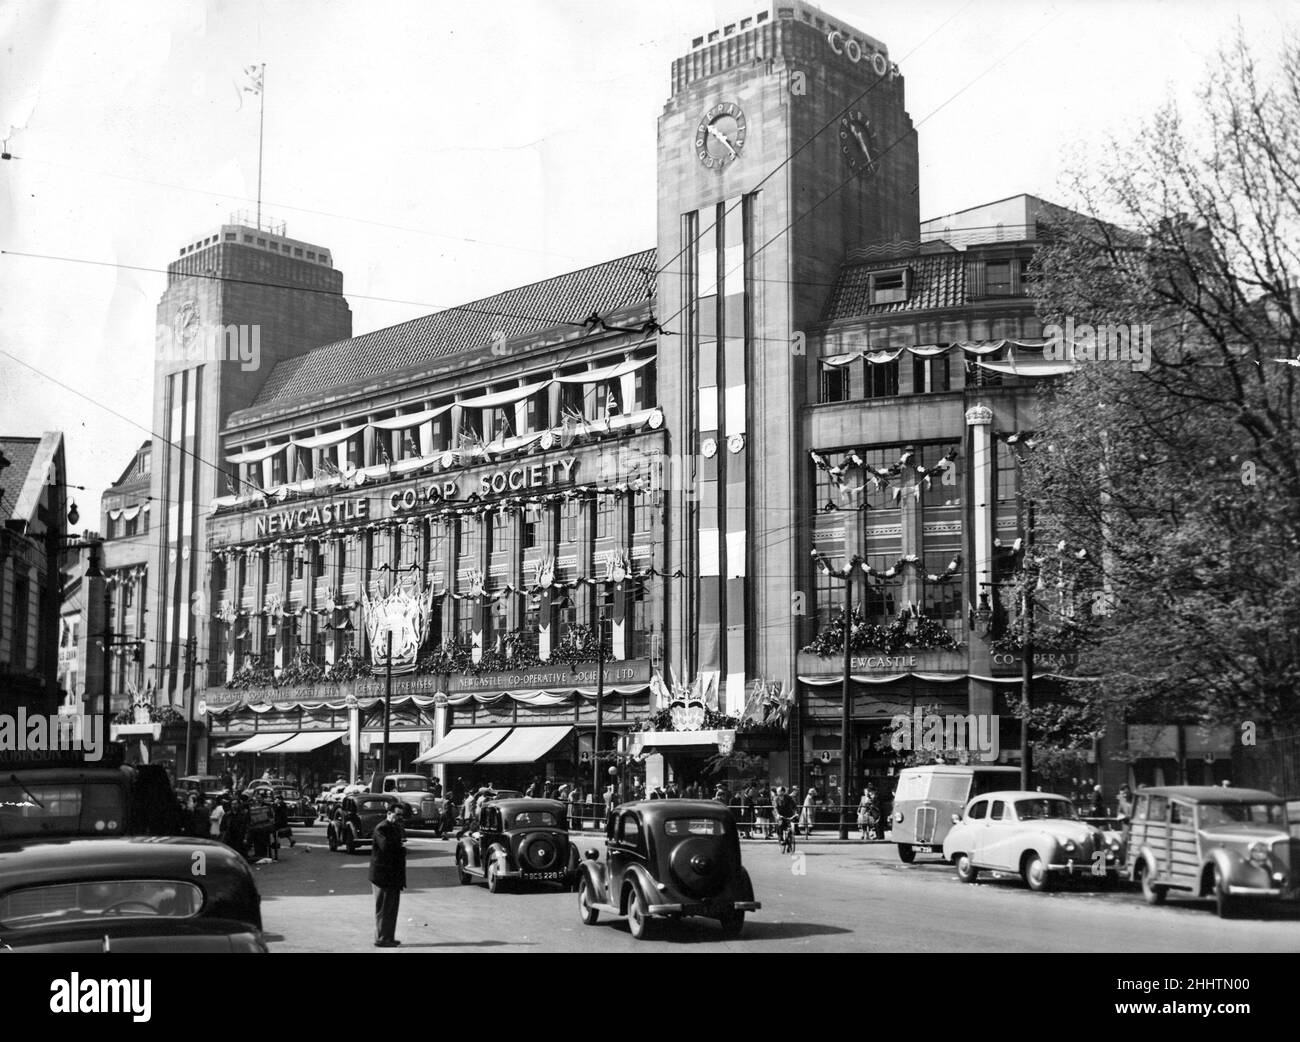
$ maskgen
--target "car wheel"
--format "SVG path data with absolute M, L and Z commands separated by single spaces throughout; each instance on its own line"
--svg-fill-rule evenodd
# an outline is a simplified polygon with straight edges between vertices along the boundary
M 1167 897 L 1167 888 L 1154 883 L 1151 878 L 1152 874 L 1145 861 L 1139 861 L 1136 868 L 1139 883 L 1144 900 L 1151 905 L 1159 905 L 1164 903 Z
M 336 833 L 332 825 L 327 825 L 327 841 L 328 847 L 331 852 L 337 852 L 339 845 Z
M 592 886 L 588 875 L 584 872 L 579 879 L 577 887 L 580 916 L 582 923 L 589 926 L 597 924 L 600 912 L 594 906 L 594 896 Z
M 1213 893 L 1217 916 L 1222 919 L 1229 919 L 1234 917 L 1238 909 L 1238 902 L 1228 893 L 1228 885 L 1221 872 L 1220 868 L 1216 866 L 1214 872 L 1214 889 Z
M 744 910 L 729 910 L 719 917 L 723 936 L 727 939 L 737 939 L 743 931 L 746 914 Z
M 497 894 L 501 892 L 504 888 L 504 880 L 500 873 L 499 860 L 494 857 L 489 862 L 486 871 L 486 875 L 487 885 L 490 893 Z
M 456 855 L 455 862 L 458 880 L 461 885 L 469 885 L 472 881 L 472 877 L 465 871 L 466 863 L 465 855 L 463 851 L 458 851 Z
M 916 854 L 915 848 L 909 844 L 898 844 L 898 853 L 901 861 L 906 864 L 910 864 L 914 862 Z
M 1034 853 L 1027 856 L 1024 862 L 1022 874 L 1028 888 L 1035 892 L 1045 892 L 1051 889 L 1051 877 L 1046 864 L 1039 854 Z
M 628 918 L 630 931 L 634 939 L 641 940 L 648 940 L 652 933 L 652 919 L 648 910 L 648 904 L 639 887 L 633 885 L 628 902 Z
M 344 839 L 346 852 L 354 855 L 357 851 L 357 843 L 355 830 L 350 824 L 346 827 Z
M 968 854 L 962 853 L 956 856 L 955 861 L 956 872 L 959 880 L 964 883 L 973 883 L 977 880 L 978 874 L 978 870 L 973 864 Z

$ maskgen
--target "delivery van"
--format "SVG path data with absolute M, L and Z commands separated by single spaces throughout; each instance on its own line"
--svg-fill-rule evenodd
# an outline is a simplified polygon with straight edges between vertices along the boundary
M 952 825 L 954 813 L 960 815 L 970 799 L 987 792 L 1019 788 L 1020 771 L 1017 767 L 949 764 L 933 764 L 902 769 L 898 777 L 891 818 L 892 839 L 897 845 L 899 856 L 904 863 L 912 863 L 918 852 L 942 854 L 943 841 Z

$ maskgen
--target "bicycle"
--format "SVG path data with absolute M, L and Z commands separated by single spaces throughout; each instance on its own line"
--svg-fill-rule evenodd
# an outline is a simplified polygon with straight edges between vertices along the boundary
M 794 826 L 794 816 L 788 816 L 780 815 L 778 819 L 778 837 L 780 844 L 780 849 L 783 854 L 791 854 L 795 852 L 796 846 L 796 830 Z

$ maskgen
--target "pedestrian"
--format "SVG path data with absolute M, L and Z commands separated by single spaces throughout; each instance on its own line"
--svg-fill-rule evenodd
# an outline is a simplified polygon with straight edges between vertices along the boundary
M 1116 806 L 1116 813 L 1119 818 L 1125 821 L 1129 820 L 1131 816 L 1133 804 L 1133 800 L 1131 790 L 1126 782 L 1119 787 Z
M 208 834 L 210 838 L 220 841 L 224 840 L 223 818 L 227 812 L 228 796 L 224 796 L 215 802 L 209 814 L 209 823 Z
M 387 811 L 386 819 L 374 827 L 369 879 L 372 885 L 375 903 L 376 936 L 374 947 L 397 947 L 401 942 L 394 937 L 401 892 L 407 886 L 405 838 L 400 820 L 402 812 L 400 803 L 394 803 Z
M 674 780 L 669 782 L 665 790 L 665 795 L 667 799 L 677 799 L 681 798 L 681 794 Z
M 873 783 L 868 782 L 860 800 L 858 811 L 858 821 L 861 837 L 864 841 L 868 839 L 876 840 L 880 814 L 878 796 Z
M 1106 817 L 1106 809 L 1103 797 L 1103 790 L 1101 785 L 1096 785 L 1093 789 L 1090 810 L 1090 816 L 1098 818 Z
M 583 793 L 580 785 L 575 781 L 570 789 L 568 807 L 568 819 L 570 827 L 580 831 L 585 827 L 581 814 L 581 809 L 583 801 Z
M 804 830 L 805 838 L 811 837 L 817 793 L 816 787 L 810 787 L 804 799 L 802 806 L 802 813 L 800 819 L 800 825 Z
M 190 834 L 196 837 L 208 837 L 211 833 L 210 811 L 203 795 L 199 794 L 195 797 L 190 814 L 191 822 Z
M 274 821 L 277 841 L 275 847 L 277 853 L 276 857 L 278 861 L 279 838 L 283 837 L 288 839 L 291 847 L 295 846 L 295 841 L 289 819 L 287 805 L 282 796 L 277 795 L 274 804 Z
M 771 815 L 772 799 L 771 792 L 765 780 L 758 788 L 753 798 L 755 823 L 755 832 L 761 831 L 763 838 L 767 839 L 771 837 L 771 831 L 772 819 Z
M 722 804 L 725 806 L 727 803 L 727 793 L 723 784 L 719 783 L 716 787 L 713 797 L 714 801 Z
M 233 789 L 235 779 L 228 769 L 224 769 L 220 777 L 220 783 L 223 790 L 228 790 Z

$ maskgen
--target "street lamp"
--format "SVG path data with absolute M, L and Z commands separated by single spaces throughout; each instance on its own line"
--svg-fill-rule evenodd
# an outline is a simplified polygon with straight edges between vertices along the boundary
M 842 686 L 840 772 L 840 800 L 839 839 L 847 840 L 849 832 L 848 805 L 849 736 L 851 697 L 850 682 L 852 635 L 852 594 L 854 570 L 861 564 L 861 556 L 854 554 L 842 572 L 833 570 L 815 548 L 811 554 L 823 574 L 844 580 L 845 586 L 843 643 L 844 656 Z

